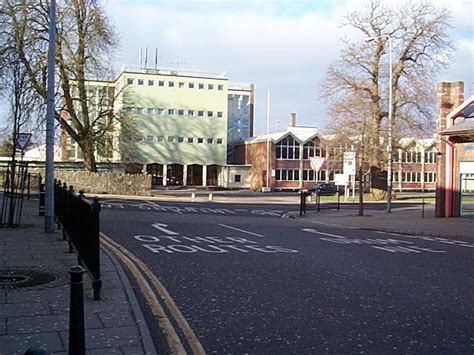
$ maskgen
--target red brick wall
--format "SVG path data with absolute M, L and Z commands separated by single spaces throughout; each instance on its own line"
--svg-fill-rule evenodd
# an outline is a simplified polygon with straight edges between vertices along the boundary
M 446 117 L 450 112 L 464 101 L 464 82 L 442 82 L 437 85 L 437 110 L 438 114 L 437 123 L 437 131 L 443 131 L 446 127 Z M 446 171 L 446 164 L 445 160 L 446 148 L 446 144 L 438 134 L 437 144 L 437 148 L 440 155 L 440 159 L 438 159 L 437 184 L 436 189 L 436 202 L 435 217 L 444 217 L 446 214 L 445 207 Z
M 267 154 L 267 142 L 262 142 L 258 143 L 250 144 L 245 145 L 245 154 L 246 164 L 251 164 L 251 173 L 250 188 L 253 190 L 259 190 L 266 185 L 266 175 L 267 164 L 266 160 Z M 273 164 L 275 160 L 275 151 L 274 144 L 270 141 L 270 173 L 271 175 L 271 170 L 275 168 Z M 271 177 L 269 182 L 270 186 L 274 186 L 274 178 Z
M 238 144 L 234 146 L 233 155 L 233 159 L 232 163 L 235 164 L 246 164 L 246 148 L 244 143 L 240 144 Z

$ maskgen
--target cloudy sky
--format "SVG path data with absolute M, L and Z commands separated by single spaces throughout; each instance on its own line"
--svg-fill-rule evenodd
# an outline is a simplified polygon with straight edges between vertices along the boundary
M 271 90 L 271 131 L 286 128 L 290 112 L 297 112 L 297 124 L 323 128 L 327 119 L 325 103 L 318 99 L 318 84 L 322 81 L 329 63 L 338 58 L 341 44 L 340 40 L 344 35 L 357 40 L 360 35 L 340 26 L 343 16 L 367 4 L 366 0 L 221 0 L 209 1 L 173 0 L 107 0 L 106 9 L 121 38 L 121 49 L 118 54 L 117 63 L 133 66 L 139 66 L 139 48 L 148 47 L 148 63 L 151 68 L 154 64 L 154 50 L 158 48 L 159 66 L 226 71 L 231 83 L 255 83 L 256 93 L 255 126 L 256 132 L 266 132 L 266 90 Z M 440 76 L 438 80 L 464 80 L 468 96 L 474 92 L 473 56 L 474 40 L 474 0 L 453 0 L 449 2 L 434 0 L 435 4 L 448 6 L 452 12 L 454 26 L 449 33 L 458 46 L 451 68 Z

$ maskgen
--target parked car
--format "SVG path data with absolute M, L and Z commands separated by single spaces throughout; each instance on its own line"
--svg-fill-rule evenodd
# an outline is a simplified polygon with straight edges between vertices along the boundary
M 335 195 L 339 191 L 340 194 L 342 194 L 344 190 L 343 186 L 338 186 L 334 184 L 330 183 L 324 183 L 320 182 L 309 188 L 305 189 L 303 189 L 307 192 L 314 193 L 321 196 L 322 195 Z

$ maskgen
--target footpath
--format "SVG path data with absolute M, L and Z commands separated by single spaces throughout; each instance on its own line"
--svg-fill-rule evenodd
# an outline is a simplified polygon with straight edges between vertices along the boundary
M 25 199 L 21 225 L 17 228 L 0 228 L 0 354 L 24 354 L 29 348 L 41 346 L 56 354 L 66 354 L 68 347 L 70 277 L 68 273 L 70 267 L 77 264 L 77 255 L 69 253 L 68 243 L 62 240 L 60 232 L 50 235 L 44 233 L 44 218 L 38 216 L 38 201 Z M 101 265 L 102 283 L 101 300 L 94 301 L 88 276 L 84 275 L 85 286 L 84 299 L 86 343 L 87 354 L 157 354 L 151 336 L 130 283 L 122 267 L 113 255 L 101 249 Z M 395 202 L 391 213 L 381 210 L 366 210 L 363 216 L 359 216 L 356 206 L 342 205 L 340 211 L 323 209 L 318 213 L 313 205 L 308 204 L 307 213 L 301 218 L 297 212 L 291 213 L 296 217 L 312 223 L 344 227 L 447 238 L 465 237 L 474 238 L 474 219 L 458 218 L 435 218 L 432 205 L 426 206 L 424 217 L 419 206 L 398 208 Z M 219 203 L 288 203 L 291 210 L 298 210 L 297 197 L 260 193 L 242 195 L 230 194 L 215 194 L 213 201 Z M 190 201 L 188 195 L 177 199 L 168 195 L 168 201 Z M 113 196 L 128 200 L 129 196 Z M 202 197 L 202 202 L 208 199 L 207 195 Z M 156 200 L 166 199 L 162 196 Z
M 0 228 L 0 355 L 23 354 L 32 347 L 42 347 L 55 354 L 68 354 L 69 326 L 70 277 L 68 272 L 71 266 L 77 265 L 77 254 L 69 252 L 68 242 L 63 241 L 59 231 L 53 234 L 44 234 L 44 218 L 38 216 L 38 200 L 25 200 L 20 227 L 14 228 Z M 127 276 L 117 260 L 102 248 L 101 253 L 101 267 L 102 287 L 100 300 L 93 300 L 93 292 L 87 274 L 84 274 L 84 309 L 86 348 L 88 354 L 156 354 L 154 346 L 144 318 Z
M 464 218 L 435 218 L 434 205 L 425 205 L 424 214 L 420 205 L 414 205 L 410 207 L 397 207 L 397 203 L 393 203 L 390 214 L 384 209 L 375 210 L 373 209 L 366 209 L 361 217 L 358 214 L 357 206 L 348 207 L 341 203 L 341 211 L 333 210 L 325 210 L 323 204 L 321 211 L 317 212 L 314 205 L 310 206 L 308 204 L 307 213 L 302 218 L 312 223 L 356 229 L 375 230 L 403 234 L 429 236 L 443 238 L 448 238 L 465 237 L 474 239 L 474 219 Z M 300 218 L 298 213 L 294 213 L 294 216 Z

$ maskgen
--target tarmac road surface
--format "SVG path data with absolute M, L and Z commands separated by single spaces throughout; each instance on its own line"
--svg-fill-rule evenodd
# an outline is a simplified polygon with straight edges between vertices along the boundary
M 147 201 L 133 204 L 104 202 L 101 222 L 104 233 L 139 258 L 160 281 L 194 332 L 207 353 L 351 353 L 358 352 L 381 353 L 472 353 L 474 349 L 474 277 L 472 271 L 474 263 L 474 240 L 464 237 L 449 239 L 362 230 L 315 224 L 307 220 L 289 219 L 288 210 L 297 211 L 296 206 L 161 202 Z M 149 325 L 156 321 L 150 312 L 145 312 Z

